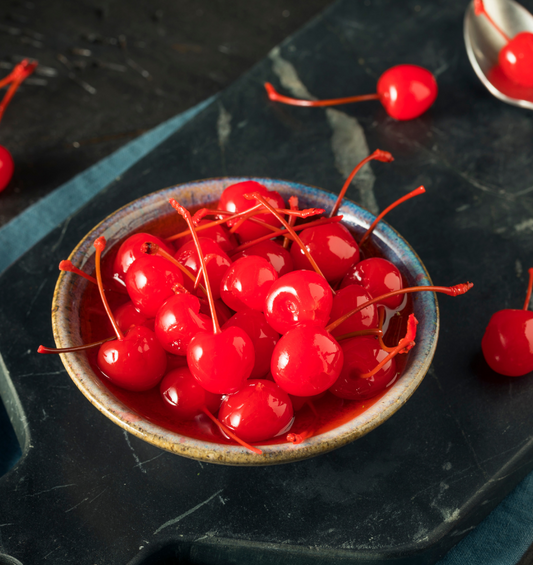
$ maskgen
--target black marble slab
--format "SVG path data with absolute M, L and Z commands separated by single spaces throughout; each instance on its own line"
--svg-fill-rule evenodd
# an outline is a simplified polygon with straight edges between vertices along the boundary
M 137 564 L 160 563 L 278 563 L 431 564 L 477 525 L 533 467 L 533 382 L 530 377 L 504 378 L 490 371 L 480 354 L 480 341 L 491 314 L 500 308 L 521 308 L 527 285 L 527 269 L 533 265 L 533 113 L 499 103 L 482 87 L 469 65 L 462 41 L 463 2 L 371 0 L 356 2 L 341 0 L 227 90 L 212 105 L 19 260 L 0 280 L 0 350 L 4 364 L 0 390 L 22 444 L 23 458 L 0 482 L 0 564 L 6 554 L 24 563 Z M 271 176 L 307 183 L 335 191 L 343 184 L 345 164 L 366 146 L 371 149 L 391 150 L 397 160 L 391 164 L 375 163 L 350 191 L 351 199 L 380 209 L 422 183 L 428 192 L 391 213 L 388 220 L 416 249 L 436 284 L 448 285 L 471 280 L 476 285 L 468 295 L 455 299 L 440 297 L 441 333 L 433 365 L 416 394 L 394 417 L 365 437 L 337 451 L 303 462 L 267 468 L 230 468 L 200 463 L 166 453 L 122 431 L 91 406 L 69 379 L 58 357 L 35 355 L 39 343 L 51 344 L 50 305 L 59 263 L 91 227 L 120 206 L 145 193 L 188 180 L 225 175 Z M 316 98 L 372 92 L 380 73 L 396 63 L 422 64 L 437 75 L 440 95 L 431 111 L 411 122 L 395 122 L 375 101 L 329 111 L 280 106 L 267 102 L 262 85 L 267 79 L 286 92 L 304 86 Z

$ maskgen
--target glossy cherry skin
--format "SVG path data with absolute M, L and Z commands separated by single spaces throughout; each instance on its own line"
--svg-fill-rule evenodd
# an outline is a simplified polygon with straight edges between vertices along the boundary
M 397 267 L 392 263 L 384 258 L 374 257 L 362 261 L 351 267 L 346 274 L 341 283 L 340 288 L 344 288 L 352 284 L 357 284 L 361 286 L 374 298 L 393 291 L 400 290 L 403 286 L 402 277 Z M 398 308 L 405 297 L 400 295 L 388 298 L 378 303 L 392 309 Z
M 253 379 L 248 381 L 244 387 L 234 394 L 224 397 L 218 415 L 220 421 L 245 441 L 254 443 L 272 438 L 288 431 L 293 422 L 293 409 L 288 394 L 272 381 Z
M 521 32 L 511 39 L 507 45 L 500 50 L 499 57 L 499 63 L 505 75 L 511 80 L 516 83 L 526 87 L 533 87 L 533 34 L 529 32 Z
M 198 232 L 199 236 L 211 239 L 226 253 L 231 252 L 237 245 L 236 237 L 228 231 L 223 225 L 217 225 Z M 192 235 L 186 235 L 174 242 L 179 245 L 178 250 L 187 243 L 192 241 Z M 199 221 L 196 225 L 200 226 L 211 222 L 208 220 L 204 219 Z
M 107 342 L 100 346 L 97 358 L 98 367 L 113 383 L 122 388 L 132 391 L 143 391 L 151 389 L 158 384 L 165 372 L 167 364 L 167 355 L 155 336 L 154 332 L 143 326 L 139 326 L 130 330 L 123 339 Z
M 437 84 L 435 78 L 431 72 L 419 66 L 405 64 L 393 67 L 384 72 L 379 79 L 377 85 L 377 92 L 385 109 L 390 116 L 398 120 L 408 120 L 416 118 L 428 110 L 435 100 L 438 92 Z
M 155 243 L 170 254 L 173 255 L 174 251 L 172 246 L 166 243 L 159 238 L 150 234 L 142 232 L 128 237 L 121 245 L 114 260 L 113 269 L 113 278 L 119 282 L 124 283 L 127 271 L 132 263 L 137 259 L 146 255 L 142 250 L 143 244 L 147 242 L 151 242 Z
M 222 399 L 221 395 L 216 395 L 203 389 L 187 367 L 172 370 L 165 375 L 160 384 L 159 388 L 161 396 L 165 405 L 176 418 L 184 421 L 193 419 L 198 415 L 202 413 L 205 407 L 212 413 L 216 413 L 220 406 Z
M 333 297 L 331 289 L 324 278 L 313 271 L 299 270 L 285 275 L 273 283 L 265 300 L 264 312 L 269 325 L 282 335 L 301 323 L 314 324 L 320 326 L 325 326 L 329 319 L 332 305 Z
M 276 344 L 279 340 L 280 336 L 276 331 L 269 326 L 263 313 L 256 310 L 249 309 L 238 312 L 221 327 L 224 329 L 231 326 L 235 326 L 239 327 L 245 331 L 252 341 L 255 353 L 255 362 L 250 378 L 255 379 L 264 377 L 269 373 L 272 354 Z
M 154 320 L 146 317 L 138 311 L 132 301 L 129 301 L 115 309 L 114 316 L 119 328 L 123 333 L 127 333 L 132 327 L 139 326 L 145 326 L 153 331 Z
M 512 377 L 521 376 L 533 371 L 533 312 L 525 310 L 506 309 L 495 313 L 491 318 L 482 339 L 482 349 L 484 357 L 491 368 L 498 373 Z
M 294 264 L 291 256 L 288 250 L 281 245 L 272 240 L 268 240 L 256 244 L 249 247 L 232 256 L 233 261 L 236 261 L 241 258 L 256 255 L 262 257 L 270 262 L 280 277 L 294 270 Z
M 371 295 L 361 286 L 357 285 L 349 285 L 349 286 L 339 290 L 334 297 L 330 317 L 331 322 L 335 321 L 345 314 L 365 303 L 372 299 Z M 351 316 L 330 332 L 335 338 L 349 333 L 378 327 L 378 315 L 376 306 L 372 304 L 359 312 Z
M 326 279 L 332 283 L 341 280 L 350 267 L 359 261 L 360 257 L 359 247 L 349 230 L 339 223 L 332 223 L 305 229 L 300 234 L 300 238 L 315 261 Z M 296 269 L 312 269 L 311 264 L 299 245 L 293 242 L 291 249 L 291 254 Z
M 233 263 L 227 270 L 220 284 L 220 296 L 226 305 L 237 312 L 246 309 L 251 308 L 255 310 L 262 311 L 264 307 L 265 299 L 272 285 L 278 278 L 277 272 L 271 264 L 266 259 L 253 255 L 251 256 L 242 258 Z
M 274 350 L 271 362 L 271 371 L 276 383 L 289 394 L 297 396 L 313 396 L 325 391 L 337 380 L 343 365 L 343 353 L 339 344 L 326 329 L 312 325 L 302 324 L 291 330 L 281 337 Z
M 344 363 L 343 368 L 338 378 L 329 390 L 338 397 L 351 400 L 363 400 L 373 397 L 393 384 L 396 380 L 399 374 L 396 368 L 396 361 L 394 357 L 373 376 L 363 379 L 360 375 L 371 371 L 387 356 L 387 352 L 380 348 L 378 340 L 373 337 L 363 336 L 342 341 L 341 345 L 344 355 Z
M 215 241 L 206 237 L 200 237 L 199 239 L 203 255 L 207 262 L 207 272 L 214 298 L 217 299 L 220 297 L 220 283 L 231 263 L 231 260 Z M 190 241 L 181 247 L 175 255 L 176 260 L 187 268 L 196 278 L 201 266 L 200 262 L 194 241 Z M 187 276 L 184 285 L 188 290 L 193 291 L 193 283 Z M 202 275 L 200 282 L 205 286 L 205 280 Z
M 130 266 L 126 275 L 126 288 L 131 299 L 137 309 L 148 318 L 155 318 L 158 310 L 165 301 L 174 294 L 174 286 L 183 285 L 184 279 L 180 269 L 163 257 L 154 255 L 143 255 Z
M 11 155 L 9 151 L 4 147 L 0 145 L 0 192 L 5 189 L 8 185 L 13 175 L 14 169 L 14 163 Z
M 187 350 L 187 359 L 189 368 L 202 387 L 215 394 L 232 394 L 242 387 L 252 372 L 255 361 L 255 355 L 252 341 L 242 329 L 233 326 L 227 328 L 216 334 L 209 332 L 198 332 L 192 339 Z
M 280 194 L 275 191 L 270 191 L 264 186 L 254 181 L 245 181 L 230 186 L 225 189 L 222 194 L 219 203 L 219 209 L 228 211 L 233 213 L 245 211 L 256 205 L 256 201 L 246 199 L 244 195 L 258 192 L 265 197 L 268 202 L 276 208 L 284 208 L 285 204 Z M 235 232 L 243 242 L 253 240 L 269 233 L 269 230 L 247 219 Z M 258 219 L 277 227 L 281 225 L 278 219 L 273 216 L 270 212 L 254 216 Z M 235 222 L 229 222 L 227 227 L 231 227 Z
M 158 339 L 165 350 L 175 355 L 181 355 L 186 356 L 188 346 L 193 336 L 200 331 L 207 331 L 211 325 L 211 319 L 205 315 L 200 313 L 200 302 L 196 296 L 185 294 L 175 294 L 165 301 L 158 311 L 155 320 L 155 333 Z

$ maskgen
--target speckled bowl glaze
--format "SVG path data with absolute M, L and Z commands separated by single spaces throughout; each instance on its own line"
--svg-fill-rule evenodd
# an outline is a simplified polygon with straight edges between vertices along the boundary
M 387 420 L 409 399 L 426 375 L 436 348 L 439 326 L 438 306 L 434 292 L 424 292 L 413 295 L 414 311 L 419 322 L 415 349 L 411 351 L 403 374 L 375 404 L 351 420 L 327 432 L 313 437 L 296 446 L 290 443 L 260 446 L 264 455 L 257 455 L 240 446 L 204 441 L 178 434 L 148 421 L 116 398 L 93 371 L 84 353 L 61 354 L 63 363 L 73 381 L 90 402 L 111 420 L 132 434 L 163 449 L 190 458 L 218 464 L 242 466 L 259 466 L 293 462 L 322 454 L 345 445 L 366 434 Z M 172 196 L 187 208 L 218 201 L 223 188 L 246 178 L 221 178 L 193 182 L 164 189 L 141 198 L 125 206 L 109 216 L 84 237 L 71 254 L 70 261 L 91 273 L 94 265 L 94 240 L 101 235 L 107 239 L 109 247 L 143 225 L 162 215 L 175 214 L 167 202 Z M 82 344 L 80 329 L 80 302 L 88 281 L 71 273 L 62 272 L 59 277 L 53 299 L 52 320 L 55 339 L 58 349 Z M 403 238 L 385 222 L 381 222 L 373 234 L 373 239 L 383 256 L 397 265 L 410 284 L 422 286 L 432 284 L 424 266 L 415 252 Z M 322 207 L 328 211 L 333 207 L 336 197 L 319 189 L 296 183 L 277 180 L 257 178 L 253 179 L 282 194 L 286 199 L 292 195 L 298 196 L 301 207 Z M 374 219 L 373 214 L 346 200 L 338 213 L 344 215 L 344 223 L 361 235 Z

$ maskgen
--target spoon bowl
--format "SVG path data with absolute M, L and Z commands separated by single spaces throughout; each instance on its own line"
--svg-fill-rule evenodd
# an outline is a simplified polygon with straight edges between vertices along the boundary
M 509 104 L 533 110 L 533 88 L 524 87 L 512 81 L 506 77 L 498 63 L 498 57 L 500 50 L 505 46 L 506 41 L 484 15 L 476 16 L 473 0 L 466 10 L 464 22 L 464 38 L 468 57 L 478 77 L 488 90 L 497 98 Z M 513 0 L 484 0 L 485 9 L 491 17 L 509 37 L 513 37 L 523 31 L 533 32 L 533 16 L 522 6 Z

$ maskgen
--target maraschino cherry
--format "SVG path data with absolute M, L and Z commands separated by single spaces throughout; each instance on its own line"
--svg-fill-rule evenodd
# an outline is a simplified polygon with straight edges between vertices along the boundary
M 521 32 L 511 38 L 498 26 L 487 12 L 484 5 L 483 0 L 474 0 L 474 9 L 477 16 L 484 15 L 492 25 L 502 36 L 506 40 L 506 45 L 500 50 L 498 58 L 499 64 L 504 74 L 512 81 L 526 87 L 533 87 L 533 33 L 526 31 Z
M 270 83 L 264 83 L 270 100 L 296 106 L 317 107 L 332 106 L 368 100 L 379 100 L 389 115 L 398 120 L 408 120 L 416 118 L 428 110 L 435 100 L 438 90 L 435 78 L 431 72 L 419 66 L 407 64 L 403 64 L 390 68 L 382 74 L 377 83 L 377 93 L 372 94 L 325 100 L 304 100 L 287 97 L 279 94 Z
M 507 309 L 496 312 L 491 318 L 482 339 L 482 351 L 487 362 L 494 371 L 503 375 L 514 377 L 521 376 L 533 371 L 533 312 L 528 310 L 529 303 L 533 286 L 533 268 L 529 268 L 529 283 L 523 310 Z

